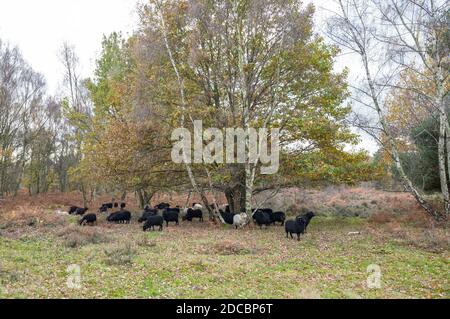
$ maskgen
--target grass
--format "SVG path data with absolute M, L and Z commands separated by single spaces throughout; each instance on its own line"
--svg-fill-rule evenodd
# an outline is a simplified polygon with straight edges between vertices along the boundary
M 364 218 L 350 218 L 320 217 L 313 220 L 307 233 L 300 242 L 286 239 L 282 227 L 272 227 L 262 230 L 252 227 L 239 230 L 207 223 L 183 223 L 179 226 L 171 226 L 162 232 L 143 233 L 140 225 L 135 222 L 130 225 L 108 225 L 101 219 L 98 226 L 80 231 L 74 230 L 73 220 L 66 216 L 66 224 L 53 227 L 31 228 L 13 236 L 0 236 L 0 298 L 244 298 L 450 298 L 448 249 L 428 249 L 427 245 L 419 246 L 411 242 L 411 238 L 403 234 L 399 237 L 386 224 L 371 224 Z M 380 265 L 382 273 L 380 289 L 368 289 L 367 284 L 367 267 L 372 264 Z M 79 265 L 81 270 L 81 289 L 74 289 L 67 286 L 69 265 Z M 411 234 L 424 233 L 422 229 L 410 228 Z M 347 235 L 356 231 L 360 235 Z

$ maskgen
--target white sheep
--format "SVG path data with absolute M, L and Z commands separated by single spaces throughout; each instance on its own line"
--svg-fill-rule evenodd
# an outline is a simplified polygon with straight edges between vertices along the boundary
M 240 214 L 236 214 L 233 218 L 233 225 L 234 225 L 236 229 L 241 228 L 242 228 L 247 225 L 249 219 L 247 214 L 246 213 L 242 213 Z
M 199 210 L 203 210 L 203 206 L 201 204 L 195 203 L 194 202 L 193 208 L 194 210 L 198 209 Z

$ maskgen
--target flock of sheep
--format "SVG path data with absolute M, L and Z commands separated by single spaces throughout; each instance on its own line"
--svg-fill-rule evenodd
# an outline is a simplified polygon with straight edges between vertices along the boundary
M 155 230 L 155 227 L 159 227 L 159 231 L 163 231 L 164 221 L 167 228 L 171 222 L 179 226 L 179 219 L 181 214 L 182 220 L 191 222 L 196 219 L 203 223 L 203 209 L 202 205 L 195 203 L 189 208 L 183 209 L 179 207 L 171 208 L 169 203 L 160 203 L 153 208 L 146 206 L 138 222 L 143 224 L 143 231 L 151 230 Z M 286 220 L 286 214 L 283 212 L 273 212 L 273 210 L 268 208 L 263 209 L 254 209 L 252 216 L 254 223 L 260 227 L 274 225 L 278 223 L 285 227 L 286 234 L 286 238 L 294 238 L 293 234 L 297 234 L 297 240 L 300 240 L 300 235 L 305 233 L 311 220 L 316 215 L 312 212 L 297 216 L 294 220 Z M 126 203 L 106 203 L 101 206 L 98 211 L 100 213 L 106 213 L 111 209 L 120 207 L 120 210 L 109 214 L 106 219 L 108 222 L 129 224 L 131 220 L 131 213 L 125 209 Z M 245 227 L 249 222 L 248 215 L 244 213 L 238 214 L 233 214 L 227 204 L 219 208 L 220 215 L 225 223 L 232 225 L 237 229 Z M 97 214 L 86 214 L 89 208 L 84 208 L 73 206 L 69 210 L 69 214 L 79 215 L 83 216 L 79 222 L 80 225 L 94 225 L 97 221 Z

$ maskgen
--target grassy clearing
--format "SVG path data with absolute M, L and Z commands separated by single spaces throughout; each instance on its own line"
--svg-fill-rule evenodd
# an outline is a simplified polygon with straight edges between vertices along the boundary
M 444 298 L 450 298 L 448 251 L 447 242 L 429 245 L 423 243 L 425 229 L 411 228 L 406 233 L 393 232 L 390 224 L 369 224 L 366 219 L 325 217 L 313 219 L 308 232 L 300 242 L 285 239 L 282 227 L 273 227 L 261 230 L 252 227 L 237 231 L 230 227 L 214 225 L 209 223 L 183 223 L 179 226 L 171 226 L 162 232 L 143 233 L 140 226 L 135 222 L 130 225 L 108 225 L 101 220 L 98 226 L 81 230 L 75 227 L 73 219 L 66 217 L 66 224 L 52 227 L 28 226 L 19 233 L 3 228 L 0 238 L 0 297 L 5 298 L 193 298 Z M 366 282 L 368 276 L 367 267 L 372 264 L 380 265 L 382 272 L 381 289 L 368 289 Z M 66 283 L 68 276 L 67 267 L 73 263 L 81 267 L 81 289 L 69 289 Z M 448 240 L 446 229 L 440 229 L 444 237 Z M 361 235 L 347 235 L 358 230 Z M 413 239 L 420 240 L 422 246 L 418 245 Z

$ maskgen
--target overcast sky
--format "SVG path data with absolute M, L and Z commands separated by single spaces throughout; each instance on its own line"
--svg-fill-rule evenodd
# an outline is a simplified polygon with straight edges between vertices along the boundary
M 62 81 L 62 72 L 61 63 L 58 56 L 62 43 L 67 42 L 74 46 L 80 59 L 83 77 L 90 77 L 95 67 L 95 61 L 100 55 L 102 35 L 116 31 L 120 31 L 125 35 L 129 35 L 136 28 L 137 22 L 136 6 L 140 0 L 5 0 L 0 0 L 0 39 L 18 46 L 26 60 L 39 72 L 46 77 L 49 94 L 56 94 Z M 316 20 L 319 30 L 327 13 L 327 9 L 335 8 L 328 0 L 308 0 L 314 2 L 317 8 Z M 346 66 L 350 67 L 352 78 L 356 77 L 360 73 L 358 64 L 353 63 L 354 57 L 348 56 L 343 56 L 338 63 L 339 68 Z M 376 144 L 367 137 L 363 136 L 361 146 L 371 152 L 376 150 Z

